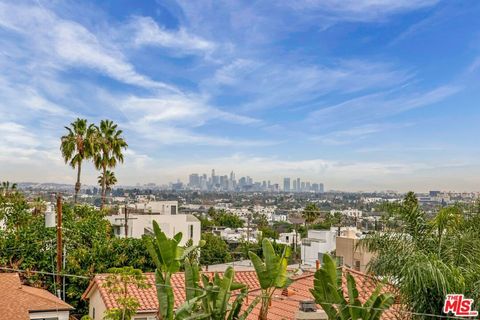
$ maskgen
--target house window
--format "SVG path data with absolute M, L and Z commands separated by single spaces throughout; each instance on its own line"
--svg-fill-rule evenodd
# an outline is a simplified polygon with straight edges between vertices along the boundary
M 93 307 L 92 314 L 92 318 L 95 320 L 95 307 Z
M 342 256 L 337 256 L 337 262 L 339 266 L 343 266 L 344 264 L 344 257 Z
M 286 242 L 289 242 L 289 236 L 286 236 Z
M 171 207 L 171 215 L 176 215 L 176 207 L 177 206 L 173 205 Z
M 190 225 L 189 228 L 189 233 L 190 239 L 193 239 L 194 230 L 194 226 L 192 225 Z
M 360 260 L 355 260 L 355 270 L 360 271 L 361 265 L 361 264 Z

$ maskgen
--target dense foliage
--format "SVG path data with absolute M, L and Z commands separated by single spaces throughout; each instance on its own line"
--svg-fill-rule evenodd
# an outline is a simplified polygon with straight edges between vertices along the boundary
M 202 248 L 199 261 L 200 265 L 206 265 L 219 264 L 228 262 L 232 261 L 232 257 L 229 251 L 228 245 L 224 240 L 217 236 L 211 233 L 202 233 L 201 239 L 205 241 L 208 245 Z
M 463 293 L 468 297 L 474 299 L 478 306 L 480 299 L 480 214 L 477 210 L 464 211 L 460 206 L 453 206 L 441 208 L 433 218 L 429 219 L 426 214 L 419 206 L 415 196 L 412 192 L 407 195 L 402 203 L 389 205 L 387 222 L 388 229 L 371 235 L 364 240 L 362 244 L 378 255 L 369 265 L 370 270 L 380 275 L 386 276 L 390 281 L 398 286 L 405 303 L 415 312 L 440 315 L 446 294 L 453 293 Z M 393 219 L 397 223 L 390 223 Z
M 64 243 L 66 247 L 66 266 L 64 273 L 90 277 L 97 273 L 103 273 L 114 267 L 130 266 L 145 271 L 154 271 L 154 265 L 146 250 L 144 242 L 140 239 L 122 239 L 114 237 L 109 223 L 101 212 L 87 206 L 73 206 L 63 205 L 63 227 Z M 55 272 L 56 266 L 56 228 L 46 228 L 43 214 L 34 215 L 34 211 L 21 193 L 13 192 L 6 196 L 0 194 L 0 219 L 4 219 L 6 226 L 4 230 L 0 229 L 0 266 L 10 268 L 31 271 L 40 271 Z M 78 309 L 74 312 L 81 314 L 85 312 L 85 302 L 81 300 L 81 295 L 87 287 L 89 280 L 75 277 L 66 277 L 66 301 Z M 23 274 L 25 281 L 31 285 L 43 287 L 54 293 L 55 286 L 53 276 L 28 272 Z
M 353 276 L 349 272 L 347 275 L 346 291 L 342 284 L 342 270 L 337 268 L 336 264 L 328 254 L 324 255 L 321 268 L 315 272 L 314 288 L 310 290 L 316 301 L 326 313 L 329 319 L 348 320 L 377 320 L 381 319 L 383 312 L 391 307 L 394 302 L 394 295 L 390 293 L 381 293 L 382 284 L 377 285 L 376 289 L 372 293 L 363 303 L 360 299 L 357 285 Z

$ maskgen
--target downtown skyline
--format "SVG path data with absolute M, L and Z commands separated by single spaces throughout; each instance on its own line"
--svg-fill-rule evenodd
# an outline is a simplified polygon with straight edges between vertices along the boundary
M 165 184 L 180 177 L 186 180 L 191 172 L 231 172 L 283 185 L 283 177 L 324 183 L 330 190 L 365 191 L 383 190 L 414 191 L 440 190 L 479 191 L 480 155 L 476 137 L 480 136 L 479 120 L 480 32 L 480 3 L 473 1 L 456 2 L 435 0 L 409 1 L 297 1 L 293 4 L 263 1 L 253 3 L 172 1 L 117 2 L 21 1 L 0 1 L 0 169 L 0 180 L 74 183 L 76 172 L 64 164 L 59 149 L 63 128 L 79 116 L 97 124 L 102 119 L 113 119 L 123 131 L 130 148 L 125 153 L 125 164 L 115 170 L 120 186 L 148 183 Z M 95 185 L 98 174 L 91 164 L 85 164 L 83 179 L 84 184 Z

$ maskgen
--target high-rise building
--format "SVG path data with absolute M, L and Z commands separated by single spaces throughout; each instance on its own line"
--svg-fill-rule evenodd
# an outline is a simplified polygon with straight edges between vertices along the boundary
M 194 173 L 189 176 L 189 186 L 193 188 L 197 188 L 200 187 L 200 176 L 198 174 Z
M 301 192 L 302 191 L 301 186 L 301 182 L 300 178 L 297 178 L 297 192 Z
M 283 190 L 286 192 L 290 192 L 290 178 L 285 177 L 284 179 Z
M 321 183 L 319 185 L 319 192 L 322 193 L 324 192 L 324 185 L 325 184 Z
M 293 180 L 293 191 L 296 192 L 297 190 L 297 184 L 296 180 Z

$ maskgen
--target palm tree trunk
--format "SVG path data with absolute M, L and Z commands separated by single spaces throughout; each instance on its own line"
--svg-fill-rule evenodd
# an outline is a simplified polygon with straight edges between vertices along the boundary
M 78 163 L 77 174 L 77 180 L 75 186 L 75 190 L 74 201 L 75 205 L 77 202 L 78 194 L 80 190 L 81 186 L 80 180 L 81 174 L 81 162 Z
M 103 209 L 105 205 L 106 195 L 106 166 L 104 166 L 103 169 L 102 183 L 101 196 L 101 209 Z
M 266 297 L 262 297 L 262 299 L 260 311 L 258 318 L 258 320 L 267 320 L 268 316 L 268 312 L 270 301 L 270 300 L 267 295 Z

